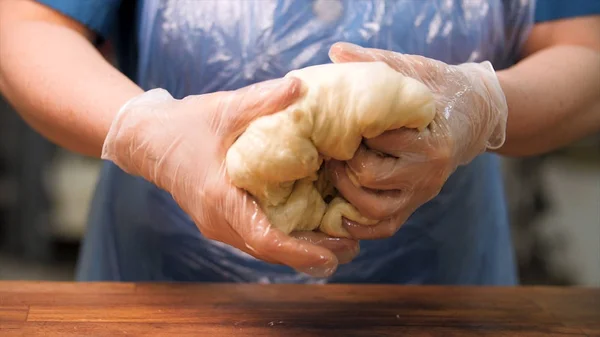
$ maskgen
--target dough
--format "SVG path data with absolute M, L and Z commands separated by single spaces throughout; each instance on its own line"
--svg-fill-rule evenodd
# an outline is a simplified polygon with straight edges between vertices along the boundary
M 285 77 L 295 76 L 304 82 L 305 91 L 303 97 L 283 111 L 255 119 L 229 149 L 226 156 L 226 170 L 233 184 L 253 195 L 272 224 L 283 232 L 319 230 L 335 237 L 349 237 L 349 233 L 342 227 L 342 217 L 367 226 L 378 222 L 363 216 L 350 204 L 336 193 L 324 170 L 320 170 L 324 160 L 333 159 L 344 161 L 351 159 L 363 139 L 375 137 L 386 131 L 403 127 L 425 129 L 436 114 L 433 95 L 425 85 L 411 78 L 402 75 L 381 62 L 357 63 L 325 64 L 292 71 Z

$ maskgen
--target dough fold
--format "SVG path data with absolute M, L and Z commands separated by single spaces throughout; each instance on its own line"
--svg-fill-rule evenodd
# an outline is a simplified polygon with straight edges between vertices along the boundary
M 334 237 L 351 237 L 342 225 L 342 217 L 366 225 L 372 225 L 378 222 L 362 216 L 357 209 L 336 193 L 324 170 L 320 169 L 324 160 L 333 159 L 344 161 L 351 159 L 363 139 L 375 137 L 386 131 L 404 127 L 422 130 L 428 126 L 435 114 L 435 104 L 433 95 L 425 85 L 414 79 L 404 76 L 381 62 L 363 62 L 319 65 L 292 71 L 285 76 L 298 78 L 303 81 L 305 92 L 302 98 L 284 110 L 274 114 L 261 117 L 253 121 L 229 149 L 226 156 L 226 170 L 233 184 L 253 195 L 273 226 L 285 232 L 319 230 Z

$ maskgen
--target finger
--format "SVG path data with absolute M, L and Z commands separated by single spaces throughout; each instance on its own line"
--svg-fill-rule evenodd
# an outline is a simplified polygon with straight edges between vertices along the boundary
M 453 138 L 449 136 L 451 134 L 447 120 L 442 115 L 438 114 L 425 130 L 419 131 L 415 129 L 401 128 L 387 131 L 376 137 L 370 139 L 366 139 L 365 143 L 369 149 L 375 150 L 395 157 L 402 158 L 408 153 L 413 154 L 422 154 L 428 158 L 446 157 L 452 155 L 449 152 L 453 147 L 455 143 Z
M 371 240 L 388 238 L 394 235 L 406 221 L 414 211 L 413 209 L 406 209 L 405 211 L 391 218 L 384 220 L 373 226 L 366 226 L 359 224 L 347 219 L 343 219 L 342 226 L 350 233 L 352 237 L 358 240 Z
M 404 205 L 405 201 L 409 195 L 408 193 L 396 190 L 384 191 L 380 191 L 368 190 L 355 185 L 350 178 L 343 162 L 335 161 L 327 161 L 327 167 L 332 181 L 336 188 L 348 202 L 354 206 L 361 214 L 370 219 L 379 220 L 385 219 L 393 214 Z
M 384 220 L 373 226 L 366 226 L 347 219 L 343 219 L 342 226 L 350 233 L 352 237 L 358 240 L 371 240 L 392 237 L 417 209 L 422 203 L 422 196 L 418 195 L 414 195 L 408 202 L 391 217 Z
M 335 63 L 356 62 L 375 62 L 379 61 L 387 64 L 395 70 L 407 76 L 421 80 L 426 83 L 434 77 L 441 69 L 438 63 L 441 63 L 428 58 L 416 55 L 411 55 L 403 54 L 391 51 L 371 48 L 364 48 L 350 43 L 340 42 L 335 44 L 330 48 L 329 55 L 330 59 Z
M 244 131 L 249 123 L 261 116 L 272 114 L 283 110 L 296 101 L 303 93 L 301 80 L 294 78 L 281 78 L 251 85 L 247 87 L 228 93 L 222 99 L 222 103 L 219 116 L 226 135 L 236 137 Z
M 373 226 L 366 226 L 359 224 L 347 219 L 343 219 L 342 224 L 343 228 L 347 230 L 353 238 L 359 238 L 362 240 L 371 240 L 387 238 L 392 236 L 396 233 L 398 228 L 394 224 L 393 219 L 388 219 L 384 220 L 377 224 Z
M 361 145 L 352 159 L 346 162 L 345 173 L 353 184 L 366 189 L 381 191 L 413 191 L 420 188 L 419 183 L 431 172 L 441 171 L 441 167 L 433 166 L 425 155 L 421 153 L 406 153 L 400 158 L 388 156 L 383 156 Z
M 247 247 L 244 241 L 234 229 L 230 226 L 224 226 L 224 228 L 219 228 L 216 233 L 212 233 L 205 229 L 202 233 L 206 238 L 217 241 L 221 242 L 241 251 L 257 259 L 268 263 L 275 264 L 280 264 L 278 261 L 270 257 L 264 256 L 252 250 Z
M 398 176 L 397 173 L 405 163 L 399 160 L 395 157 L 383 155 L 379 153 L 368 149 L 363 145 L 361 145 L 350 160 L 346 162 L 346 173 L 352 182 L 361 187 L 371 189 L 384 191 L 395 190 L 405 190 L 410 189 L 410 181 L 406 182 L 404 177 Z
M 203 236 L 207 239 L 223 243 L 239 250 L 257 259 L 270 263 L 279 263 L 275 260 L 261 255 L 247 248 L 244 241 L 241 237 L 228 223 L 224 223 L 223 215 L 219 208 L 225 203 L 218 201 L 219 197 L 212 193 L 208 193 L 211 195 L 205 196 L 206 207 L 202 209 L 190 209 L 184 206 L 188 204 L 178 202 L 187 213 L 193 218 L 195 223 L 199 224 L 198 228 Z M 210 209 L 218 211 L 206 211 Z M 192 202 L 191 204 L 196 204 Z
M 376 137 L 370 139 L 366 139 L 365 143 L 368 148 L 397 158 L 401 157 L 406 153 L 428 153 L 432 145 L 432 141 L 430 131 L 426 129 L 420 132 L 415 129 L 401 128 L 398 129 L 387 131 Z
M 330 49 L 328 54 L 331 61 L 335 63 L 358 62 L 370 62 L 379 61 L 378 57 L 367 49 L 357 45 L 351 43 L 343 42 L 338 42 L 333 45 Z
M 360 251 L 360 246 L 358 241 L 350 239 L 331 237 L 321 232 L 309 231 L 304 231 L 300 232 L 294 232 L 289 235 L 292 237 L 310 242 L 313 244 L 323 247 L 333 252 L 336 256 L 340 264 L 344 264 L 350 262 L 357 256 Z
M 224 213 L 228 217 L 230 225 L 239 235 L 243 239 L 245 247 L 256 254 L 265 258 L 277 261 L 282 264 L 289 266 L 298 271 L 317 277 L 328 277 L 337 269 L 338 260 L 334 253 L 327 249 L 305 240 L 300 240 L 287 235 L 270 224 L 266 216 L 260 209 L 257 203 L 245 193 L 232 187 L 228 192 Z
M 373 166 L 377 164 L 378 158 L 372 159 L 364 159 L 361 154 L 356 155 L 352 160 L 346 163 L 347 167 L 346 172 L 356 183 L 364 189 L 392 192 L 393 191 L 401 191 L 400 195 L 406 200 L 415 198 L 415 194 L 427 196 L 431 198 L 438 194 L 452 172 L 451 166 L 449 166 L 447 160 L 442 158 L 424 158 L 422 154 L 409 154 L 395 160 L 396 164 L 387 171 L 364 171 L 367 166 L 363 161 L 369 162 Z M 404 207 L 402 203 L 398 202 L 399 208 Z M 366 151 L 367 154 L 372 151 Z

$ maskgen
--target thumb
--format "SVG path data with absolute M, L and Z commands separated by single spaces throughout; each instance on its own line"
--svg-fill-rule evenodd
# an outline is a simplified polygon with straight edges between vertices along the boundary
M 269 261 L 274 261 L 289 266 L 297 271 L 305 273 L 315 277 L 327 277 L 333 274 L 339 263 L 335 254 L 327 248 L 307 240 L 290 236 L 272 226 L 256 202 L 247 193 L 235 188 L 229 188 L 224 204 L 220 206 L 229 224 L 244 242 L 245 248 L 253 255 Z
M 378 61 L 374 54 L 367 49 L 357 45 L 349 43 L 343 42 L 338 42 L 331 47 L 329 51 L 329 57 L 332 62 L 336 63 L 359 62 L 369 62 Z
M 229 92 L 223 97 L 220 103 L 221 107 L 219 117 L 223 119 L 220 124 L 225 128 L 224 133 L 234 138 L 238 136 L 245 130 L 249 123 L 262 116 L 272 114 L 283 110 L 296 101 L 303 93 L 301 80 L 294 78 L 280 78 L 251 85 L 235 91 Z
M 337 42 L 330 48 L 329 55 L 330 59 L 335 63 L 358 62 L 381 62 L 385 63 L 393 69 L 402 74 L 425 82 L 433 77 L 432 76 L 438 72 L 438 68 L 441 66 L 441 62 L 417 55 L 404 54 L 397 52 L 386 50 L 371 48 L 364 48 L 353 44 L 342 42 Z

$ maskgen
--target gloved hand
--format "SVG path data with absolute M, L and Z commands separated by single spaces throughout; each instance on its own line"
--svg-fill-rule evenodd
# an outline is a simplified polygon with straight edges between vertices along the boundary
M 246 193 L 231 185 L 224 166 L 225 152 L 251 121 L 261 116 L 281 111 L 296 100 L 301 95 L 301 82 L 296 79 L 280 79 L 257 84 L 235 91 L 189 96 L 181 100 L 174 99 L 167 91 L 160 89 L 151 90 L 127 102 L 121 109 L 112 124 L 104 144 L 102 158 L 112 161 L 129 174 L 143 177 L 171 194 L 180 207 L 190 216 L 205 237 L 228 244 L 264 261 L 282 264 L 314 276 L 327 276 L 334 272 L 338 264 L 350 261 L 358 252 L 358 243 L 353 240 L 330 238 L 318 233 L 300 233 L 292 237 L 272 227 L 255 201 Z
M 364 141 L 354 157 L 348 162 L 329 162 L 328 167 L 336 187 L 350 203 L 354 205 L 364 216 L 382 221 L 372 226 L 364 226 L 345 220 L 345 227 L 355 239 L 370 239 L 388 237 L 394 234 L 416 209 L 437 195 L 448 178 L 459 165 L 466 164 L 487 149 L 496 149 L 504 144 L 508 110 L 505 97 L 491 63 L 468 63 L 455 66 L 421 56 L 405 55 L 384 50 L 368 49 L 346 43 L 337 43 L 330 50 L 330 58 L 334 63 L 383 61 L 402 74 L 416 79 L 427 85 L 434 94 L 437 108 L 434 120 L 424 132 L 407 129 L 389 131 L 375 138 Z

